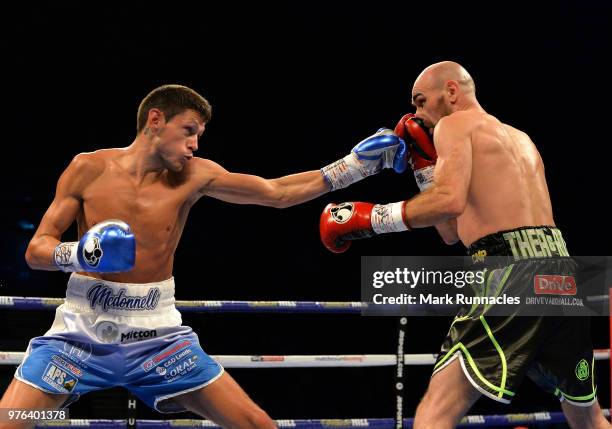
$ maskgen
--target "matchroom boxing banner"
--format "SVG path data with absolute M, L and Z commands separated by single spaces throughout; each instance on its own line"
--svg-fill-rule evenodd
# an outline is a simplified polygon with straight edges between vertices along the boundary
M 361 258 L 361 295 L 363 306 L 362 315 L 417 316 L 460 316 L 468 317 L 484 315 L 497 316 L 609 316 L 609 290 L 612 285 L 612 256 L 553 257 L 518 260 L 505 256 L 472 255 L 467 257 L 413 256 L 365 256 Z

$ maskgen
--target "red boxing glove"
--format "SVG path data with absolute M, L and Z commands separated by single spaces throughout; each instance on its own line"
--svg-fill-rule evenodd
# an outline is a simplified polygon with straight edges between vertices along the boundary
M 408 113 L 402 117 L 396 126 L 394 132 L 407 143 L 411 162 L 417 184 L 422 191 L 428 188 L 433 182 L 433 173 L 437 157 L 433 141 L 430 136 L 429 131 L 422 121 L 412 113 Z
M 408 230 L 405 218 L 404 209 L 405 201 L 384 205 L 359 202 L 347 202 L 339 204 L 328 203 L 321 215 L 320 222 L 320 238 L 327 249 L 335 253 L 343 253 L 349 248 L 352 240 L 367 238 L 381 233 L 396 232 Z

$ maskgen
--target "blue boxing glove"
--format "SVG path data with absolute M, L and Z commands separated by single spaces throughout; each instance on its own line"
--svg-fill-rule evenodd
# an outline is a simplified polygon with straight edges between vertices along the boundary
M 61 270 L 67 272 L 100 272 L 104 273 L 128 271 L 134 267 L 136 249 L 135 238 L 128 224 L 120 220 L 108 220 L 95 225 L 81 237 L 80 241 L 60 243 L 55 249 L 54 258 L 56 266 Z
M 407 150 L 405 142 L 390 129 L 382 128 L 373 135 L 363 140 L 354 147 L 349 155 L 321 169 L 322 174 L 333 190 L 340 189 L 371 175 L 376 174 L 384 168 L 392 168 L 398 173 L 402 173 L 407 168 Z

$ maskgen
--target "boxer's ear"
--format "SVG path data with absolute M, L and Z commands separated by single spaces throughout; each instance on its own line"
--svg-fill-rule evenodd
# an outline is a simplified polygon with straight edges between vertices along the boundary
M 147 127 L 155 131 L 160 127 L 165 124 L 165 116 L 161 109 L 153 108 L 149 110 L 147 121 Z
M 452 104 L 456 103 L 459 92 L 459 83 L 454 80 L 450 80 L 446 82 L 445 87 L 445 92 L 450 103 Z

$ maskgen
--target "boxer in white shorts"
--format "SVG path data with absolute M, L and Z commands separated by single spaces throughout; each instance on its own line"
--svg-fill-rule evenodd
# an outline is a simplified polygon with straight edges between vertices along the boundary
M 391 130 L 382 130 L 356 145 L 349 155 L 321 169 L 273 179 L 229 172 L 214 162 L 193 156 L 212 112 L 209 103 L 193 90 L 179 85 L 164 85 L 149 93 L 138 108 L 137 137 L 129 147 L 78 154 L 58 180 L 55 198 L 45 214 L 27 250 L 26 258 L 31 269 L 72 271 L 68 286 L 66 303 L 58 308 L 54 324 L 45 335 L 31 340 L 24 360 L 0 402 L 0 408 L 58 408 L 86 392 L 116 386 L 127 387 L 150 406 L 164 412 L 190 410 L 223 426 L 235 428 L 274 427 L 274 421 L 254 403 L 221 366 L 205 354 L 191 328 L 181 325 L 181 318 L 174 305 L 174 283 L 172 277 L 174 254 L 191 206 L 201 197 L 208 196 L 238 204 L 256 204 L 283 208 L 302 203 L 332 190 L 339 189 L 385 168 L 393 168 L 400 173 L 406 168 L 405 145 Z M 60 237 L 76 219 L 80 241 L 62 244 Z M 4 425 L 18 428 L 33 426 L 34 422 L 17 422 Z M 262 157 L 273 155 L 262 145 Z M 236 138 L 244 141 L 242 131 Z

